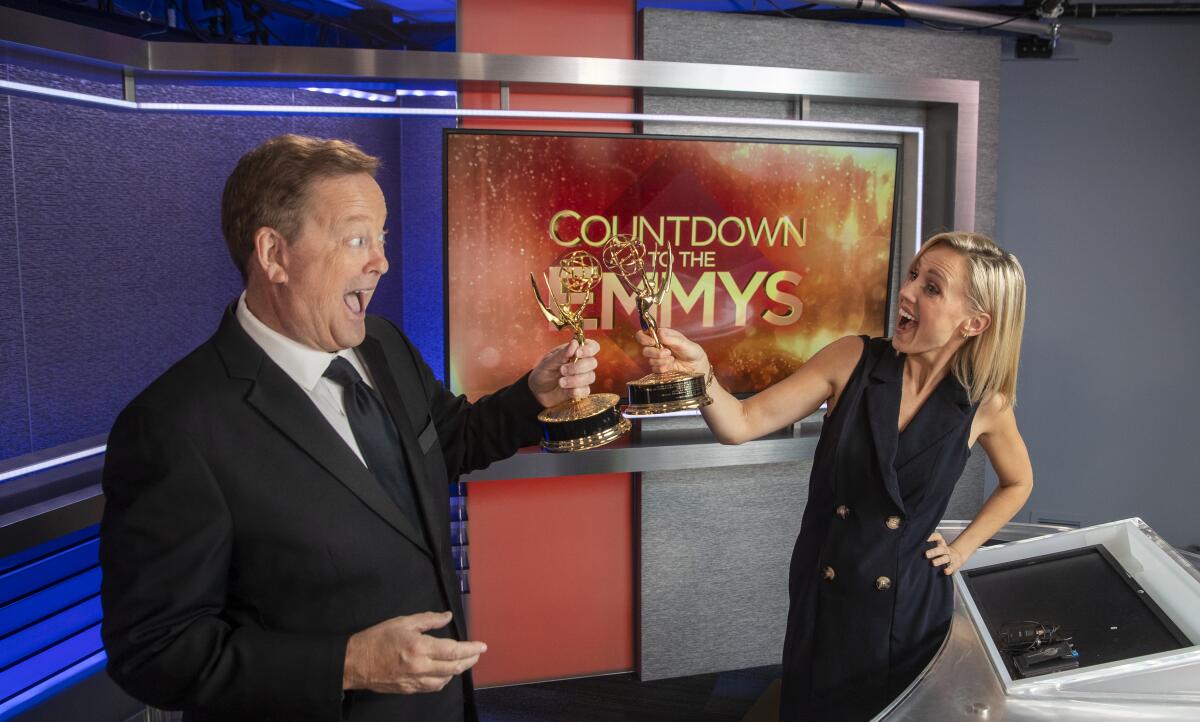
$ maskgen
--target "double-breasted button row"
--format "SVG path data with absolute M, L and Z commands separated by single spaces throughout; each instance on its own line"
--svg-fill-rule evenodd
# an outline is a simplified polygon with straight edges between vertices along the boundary
M 898 530 L 902 524 L 902 518 L 898 515 L 891 515 L 884 520 L 884 524 L 888 530 Z M 890 578 L 886 576 L 879 576 L 875 581 L 876 590 L 884 591 L 891 588 L 892 582 Z M 836 570 L 831 566 L 825 566 L 821 572 L 823 580 L 832 581 L 836 578 Z M 844 504 L 839 504 L 835 509 L 835 514 L 843 520 L 847 519 L 850 513 L 850 508 Z
M 884 522 L 885 526 L 890 530 L 898 530 L 902 524 L 902 518 L 897 515 L 891 515 L 886 518 Z M 847 519 L 850 513 L 850 509 L 846 504 L 841 504 L 836 507 L 835 511 L 836 515 L 842 519 Z
M 890 589 L 892 582 L 890 578 L 885 576 L 880 576 L 875 581 L 875 585 L 878 590 L 883 591 Z M 825 581 L 833 581 L 836 576 L 836 570 L 831 566 L 826 566 L 822 571 L 822 576 Z

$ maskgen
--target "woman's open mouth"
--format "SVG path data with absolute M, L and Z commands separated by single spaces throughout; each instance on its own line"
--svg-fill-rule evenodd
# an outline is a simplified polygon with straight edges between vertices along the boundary
M 917 320 L 913 315 L 902 309 L 899 312 L 898 322 L 896 329 L 898 331 L 908 331 L 914 329 L 917 325 Z

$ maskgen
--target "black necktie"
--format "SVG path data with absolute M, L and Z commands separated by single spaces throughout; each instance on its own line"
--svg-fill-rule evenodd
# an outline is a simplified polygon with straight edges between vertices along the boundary
M 346 359 L 337 356 L 331 363 L 323 375 L 345 388 L 345 410 L 352 432 L 367 466 L 403 513 L 419 528 L 417 505 L 411 482 L 403 464 L 400 438 L 393 422 L 381 400 Z

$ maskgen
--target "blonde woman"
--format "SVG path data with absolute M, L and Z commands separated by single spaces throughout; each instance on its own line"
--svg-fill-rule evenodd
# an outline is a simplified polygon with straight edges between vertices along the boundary
M 1032 488 L 1032 468 L 1013 413 L 1025 301 L 1024 275 L 1018 260 L 983 235 L 949 232 L 931 238 L 917 254 L 901 286 L 895 332 L 891 339 L 843 338 L 825 347 L 790 377 L 748 399 L 739 400 L 714 383 L 709 389 L 714 402 L 702 414 L 721 443 L 739 444 L 802 419 L 827 401 L 828 409 L 812 467 L 808 500 L 788 577 L 791 600 L 784 650 L 780 720 L 867 719 L 877 714 L 916 677 L 942 643 L 951 618 L 953 598 L 950 576 L 1022 507 Z M 1000 484 L 965 531 L 950 544 L 934 531 L 976 441 L 987 452 Z M 655 371 L 679 370 L 707 374 L 711 365 L 703 349 L 672 329 L 659 329 L 664 348 L 658 350 L 643 333 L 638 336 Z

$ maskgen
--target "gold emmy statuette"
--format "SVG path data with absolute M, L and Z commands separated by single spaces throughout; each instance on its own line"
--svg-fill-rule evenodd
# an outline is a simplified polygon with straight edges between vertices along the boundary
M 538 416 L 543 428 L 542 449 L 553 452 L 569 452 L 596 448 L 617 439 L 631 428 L 631 423 L 616 409 L 620 397 L 615 394 L 600 393 L 574 399 L 543 410 Z M 585 341 L 582 310 L 593 301 L 592 291 L 602 277 L 600 265 L 594 256 L 582 250 L 577 250 L 560 259 L 560 282 L 561 300 L 545 275 L 548 294 L 557 312 L 551 311 L 541 297 L 536 280 L 531 272 L 530 279 L 540 309 L 548 321 L 558 329 L 570 326 L 574 340 L 581 349 Z
M 642 240 L 630 235 L 614 235 L 605 244 L 602 250 L 603 265 L 616 276 L 631 295 L 635 297 L 641 328 L 652 337 L 657 347 L 662 348 L 657 332 L 657 324 L 652 312 L 653 307 L 662 303 L 670 288 L 673 272 L 673 252 L 667 244 L 668 261 L 666 272 L 662 277 L 655 271 L 647 269 L 645 263 L 646 249 Z M 637 416 L 700 408 L 713 402 L 707 394 L 704 375 L 679 372 L 663 373 L 652 373 L 627 383 L 629 404 L 624 410 L 625 415 Z

